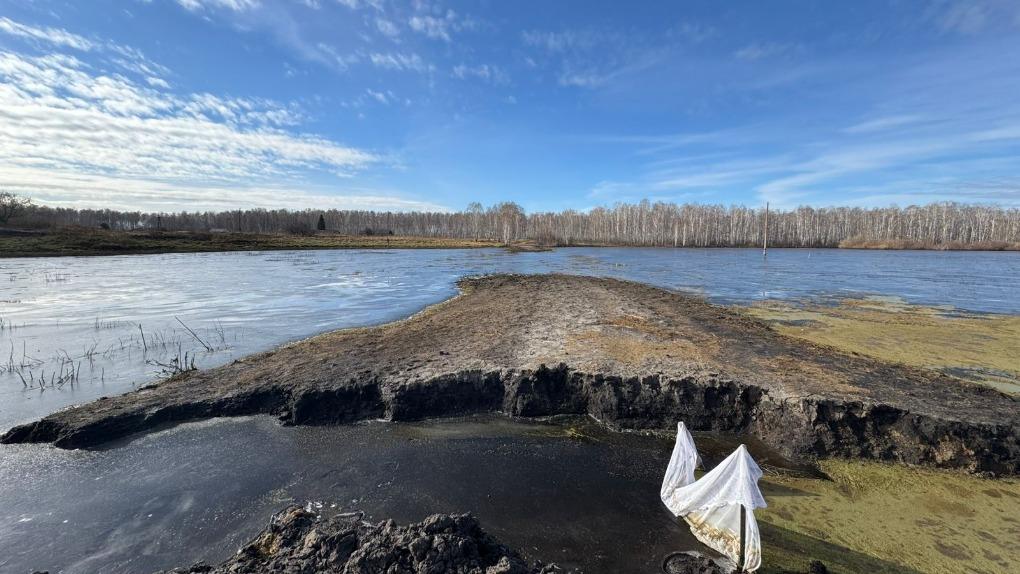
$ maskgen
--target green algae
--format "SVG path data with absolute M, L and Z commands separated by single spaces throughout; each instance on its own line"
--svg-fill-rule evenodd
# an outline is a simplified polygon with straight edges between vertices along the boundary
M 1020 394 L 1020 316 L 975 314 L 944 307 L 930 307 L 911 305 L 898 301 L 870 298 L 842 300 L 838 305 L 796 304 L 781 302 L 770 302 L 746 308 L 747 313 L 769 322 L 781 333 L 855 353 L 893 362 L 932 369 L 960 378 L 987 385 L 1007 393 Z
M 876 462 L 829 460 L 820 463 L 821 469 L 831 480 L 791 476 L 765 476 L 761 485 L 770 507 L 756 512 L 761 528 L 764 551 L 764 572 L 803 572 L 810 559 L 820 559 L 833 572 L 863 572 L 988 573 L 1008 571 L 1016 565 L 1009 561 L 1020 554 L 1020 481 L 1013 479 L 989 479 L 959 473 L 915 468 Z

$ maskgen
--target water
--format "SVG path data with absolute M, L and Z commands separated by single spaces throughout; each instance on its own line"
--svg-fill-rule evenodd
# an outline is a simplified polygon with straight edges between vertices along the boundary
M 455 294 L 455 280 L 465 275 L 499 272 L 536 273 L 553 271 L 624 278 L 701 294 L 716 302 L 742 304 L 764 299 L 806 299 L 866 295 L 894 296 L 912 303 L 946 305 L 979 312 L 1020 313 L 1020 253 L 815 250 L 772 250 L 766 260 L 754 249 L 673 249 L 573 248 L 541 253 L 510 254 L 502 250 L 352 250 L 11 259 L 0 261 L 0 429 L 38 418 L 65 406 L 123 392 L 172 371 L 175 356 L 204 368 L 331 329 L 385 322 L 400 318 Z
M 288 502 L 318 501 L 326 509 L 363 509 L 376 519 L 418 520 L 431 513 L 474 511 L 493 534 L 530 554 L 598 573 L 652 569 L 666 552 L 695 546 L 684 529 L 673 522 L 656 497 L 671 445 L 658 438 L 586 430 L 594 439 L 577 441 L 546 425 L 487 418 L 415 425 L 377 423 L 333 428 L 282 428 L 267 418 L 194 423 L 136 439 L 108 450 L 67 452 L 43 445 L 0 445 L 0 571 L 140 572 L 226 557 Z M 536 273 L 554 271 L 625 278 L 701 294 L 719 303 L 744 304 L 764 299 L 818 299 L 871 295 L 987 313 L 1020 313 L 1020 253 L 971 253 L 773 250 L 765 262 L 757 250 L 575 249 L 509 255 L 501 250 L 271 252 L 0 260 L 0 430 L 66 406 L 125 391 L 160 375 L 178 354 L 206 367 L 331 329 L 391 321 L 455 294 L 455 279 L 465 275 L 498 272 Z M 60 384 L 57 379 L 72 366 L 77 376 Z M 713 447 L 709 436 L 698 443 L 722 452 L 733 444 Z
M 561 419 L 562 423 L 514 422 L 499 416 L 407 424 L 378 422 L 350 426 L 282 428 L 266 416 L 187 424 L 102 451 L 61 451 L 47 447 L 19 445 L 9 448 L 0 461 L 0 572 L 29 572 L 36 568 L 67 572 L 146 572 L 190 564 L 201 559 L 217 562 L 226 558 L 267 523 L 269 516 L 289 503 L 312 504 L 326 512 L 364 510 L 373 522 L 391 517 L 401 523 L 415 522 L 435 512 L 473 512 L 489 532 L 530 556 L 593 572 L 652 571 L 670 551 L 699 548 L 687 528 L 673 519 L 657 499 L 661 478 L 673 445 L 663 438 L 605 431 L 587 419 Z M 706 440 L 701 446 L 710 466 L 733 448 L 732 442 L 716 449 Z M 584 438 L 569 437 L 564 424 L 580 430 Z M 769 461 L 769 452 L 757 451 L 760 460 Z

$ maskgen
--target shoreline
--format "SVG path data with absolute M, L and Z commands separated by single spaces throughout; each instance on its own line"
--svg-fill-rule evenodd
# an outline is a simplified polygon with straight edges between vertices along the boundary
M 381 235 L 344 235 L 328 232 L 299 235 L 279 233 L 201 232 L 130 232 L 93 229 L 63 229 L 54 231 L 34 231 L 0 230 L 0 258 L 61 257 L 71 256 L 94 257 L 102 256 L 304 250 L 379 249 L 462 249 L 501 248 L 513 253 L 547 251 L 556 248 L 625 248 L 692 249 L 760 249 L 760 246 L 678 246 L 578 243 L 551 245 L 540 244 L 532 240 L 519 240 L 505 246 L 501 241 L 438 237 Z M 898 240 L 864 241 L 845 241 L 836 246 L 770 246 L 770 249 L 836 249 L 898 251 L 923 251 L 1020 252 L 1020 243 L 923 244 Z

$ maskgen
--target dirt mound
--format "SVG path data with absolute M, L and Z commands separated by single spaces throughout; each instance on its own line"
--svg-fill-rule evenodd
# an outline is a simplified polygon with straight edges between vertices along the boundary
M 159 574 L 234 574 L 242 572 L 260 572 L 284 574 L 371 574 L 384 572 L 391 574 L 549 574 L 563 571 L 553 565 L 530 564 L 514 551 L 501 544 L 481 529 L 477 519 L 468 514 L 431 516 L 420 523 L 400 527 L 391 521 L 372 524 L 362 521 L 360 514 L 347 514 L 324 518 L 294 505 L 275 515 L 266 529 L 228 560 L 217 566 L 200 563 L 189 567 L 165 571 Z

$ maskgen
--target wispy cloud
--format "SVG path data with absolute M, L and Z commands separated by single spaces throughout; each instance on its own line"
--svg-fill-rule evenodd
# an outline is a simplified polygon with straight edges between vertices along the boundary
M 451 9 L 445 16 L 439 17 L 428 15 L 416 15 L 411 17 L 408 22 L 411 29 L 430 38 L 442 40 L 446 42 L 451 42 L 451 35 L 458 27 L 458 25 L 455 13 Z
M 430 68 L 418 54 L 414 53 L 402 53 L 398 52 L 388 53 L 377 53 L 369 53 L 369 59 L 374 66 L 385 69 L 396 70 L 407 70 L 419 72 L 425 72 Z
M 452 71 L 452 75 L 458 79 L 476 78 L 499 85 L 504 85 L 509 83 L 510 79 L 508 74 L 499 67 L 486 64 L 471 66 L 464 64 L 457 64 Z
M 255 8 L 260 4 L 258 0 L 176 0 L 178 4 L 187 9 L 193 11 L 197 11 L 205 9 L 226 9 L 239 12 Z
M 536 68 L 550 67 L 554 70 L 557 84 L 564 87 L 595 88 L 610 86 L 626 75 L 636 73 L 654 66 L 671 47 L 667 45 L 649 45 L 646 40 L 638 36 L 613 29 L 588 28 L 584 29 L 542 30 L 525 30 L 521 32 L 521 40 L 525 47 L 530 49 L 529 65 Z
M 975 35 L 993 28 L 1007 28 L 1020 29 L 1020 4 L 1012 0 L 931 0 L 925 12 L 926 16 L 941 32 L 965 35 Z
M 844 128 L 844 132 L 850 134 L 860 134 L 878 132 L 918 123 L 925 120 L 922 116 L 910 114 L 903 115 L 894 115 L 875 118 L 860 122 L 851 126 Z
M 400 30 L 395 23 L 387 19 L 379 17 L 375 19 L 375 22 L 377 30 L 384 35 L 390 38 L 397 38 L 400 34 Z
M 789 54 L 795 50 L 795 46 L 788 44 L 772 42 L 765 42 L 763 43 L 755 43 L 749 44 L 741 48 L 734 52 L 734 57 L 740 60 L 753 61 Z
M 5 17 L 0 17 L 0 32 L 19 37 L 48 43 L 53 45 L 67 47 L 82 51 L 88 51 L 93 49 L 97 46 L 90 40 L 62 29 L 47 27 L 35 27 L 15 22 Z

